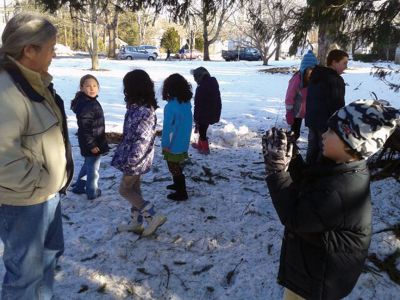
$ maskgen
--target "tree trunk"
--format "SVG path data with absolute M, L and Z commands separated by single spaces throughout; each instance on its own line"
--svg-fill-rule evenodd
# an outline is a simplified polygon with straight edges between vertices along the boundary
M 116 8 L 114 13 L 113 20 L 107 27 L 108 29 L 108 33 L 109 41 L 108 39 L 109 44 L 108 51 L 108 58 L 115 58 L 116 56 L 116 48 L 117 48 L 116 44 L 117 34 L 117 30 L 119 22 L 119 10 Z
M 329 24 L 321 22 L 319 25 L 318 32 L 318 51 L 317 58 L 321 65 L 326 65 L 326 59 L 328 54 L 329 48 L 332 43 L 332 39 L 329 35 L 329 29 L 328 31 Z
M 207 18 L 208 12 L 206 12 L 206 8 L 204 4 L 205 1 L 203 1 L 203 13 L 202 17 L 203 25 L 203 31 L 204 49 L 204 53 L 203 60 L 206 61 L 210 61 L 209 50 L 209 45 L 210 45 L 208 37 L 208 23 L 209 23 Z
M 67 27 L 65 24 L 63 27 L 64 31 L 63 29 L 64 33 L 64 42 L 65 46 L 68 46 L 68 40 Z
M 95 1 L 91 1 L 90 8 L 90 17 L 91 23 L 90 21 L 91 35 L 91 43 L 90 41 L 91 46 L 91 50 L 90 52 L 91 56 L 92 66 L 91 70 L 99 70 L 98 49 L 98 40 L 97 21 L 96 6 Z
M 281 47 L 281 39 L 278 37 L 276 37 L 276 44 L 275 57 L 275 61 L 279 61 L 280 57 Z
M 396 49 L 395 56 L 395 64 L 400 64 L 400 43 L 399 43 Z

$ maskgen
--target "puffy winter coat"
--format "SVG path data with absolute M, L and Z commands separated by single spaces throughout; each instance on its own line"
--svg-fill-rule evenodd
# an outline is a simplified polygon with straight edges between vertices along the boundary
M 178 154 L 187 152 L 189 146 L 192 127 L 192 117 L 191 106 L 190 102 L 179 103 L 177 99 L 173 99 L 169 100 L 167 104 L 164 108 L 164 115 L 162 135 L 162 148 L 168 148 L 170 152 L 174 154 Z
M 303 119 L 305 115 L 306 107 L 307 91 L 307 87 L 301 88 L 301 72 L 296 72 L 289 81 L 285 99 L 286 111 L 286 120 L 289 125 L 293 125 L 294 119 L 299 118 Z
M 194 119 L 197 124 L 208 125 L 213 124 L 219 122 L 222 108 L 220 92 L 218 83 L 215 77 L 206 76 L 202 80 L 196 89 L 194 103 Z
M 355 285 L 364 265 L 371 239 L 370 175 L 365 160 L 341 164 L 327 163 L 323 165 L 317 165 L 303 172 L 294 170 L 302 176 L 292 176 L 287 172 L 277 173 L 266 178 L 272 200 L 280 220 L 285 227 L 284 237 L 282 243 L 279 272 L 278 279 L 279 283 L 306 299 L 320 299 L 326 300 L 340 299 L 349 294 Z M 292 178 L 303 178 L 297 183 Z
M 106 140 L 105 131 L 105 125 L 103 109 L 97 99 L 87 96 L 84 92 L 79 92 L 71 104 L 71 108 L 76 115 L 78 124 L 78 138 L 80 150 L 82 156 L 94 156 L 106 153 L 110 150 Z M 100 153 L 94 155 L 90 150 L 96 147 L 100 148 Z
M 318 129 L 323 132 L 327 129 L 327 121 L 334 112 L 345 105 L 345 84 L 343 79 L 336 71 L 331 68 L 327 67 L 316 66 L 313 70 L 308 86 L 308 93 L 306 103 L 305 125 L 310 128 Z
M 52 77 L 48 75 L 42 75 L 26 68 L 11 59 L 9 63 L 0 73 L 0 204 L 19 206 L 33 205 L 45 202 L 59 192 L 64 193 L 73 176 L 73 164 L 63 101 L 55 92 L 51 83 Z
M 143 174 L 149 171 L 154 157 L 154 147 L 155 132 L 157 121 L 154 109 L 141 106 L 135 104 L 131 104 L 126 111 L 123 132 L 123 137 L 114 154 L 111 165 L 128 175 L 138 175 Z

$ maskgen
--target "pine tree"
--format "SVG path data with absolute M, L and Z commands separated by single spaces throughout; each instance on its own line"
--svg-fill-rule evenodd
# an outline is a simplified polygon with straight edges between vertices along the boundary
M 160 46 L 164 48 L 165 49 L 170 49 L 171 52 L 178 52 L 180 45 L 180 37 L 177 30 L 175 28 L 171 27 L 164 32 L 164 33 L 161 39 L 161 41 Z

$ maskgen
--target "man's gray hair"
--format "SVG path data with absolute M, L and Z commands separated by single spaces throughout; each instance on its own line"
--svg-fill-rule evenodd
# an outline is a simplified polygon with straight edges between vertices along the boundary
M 56 36 L 57 30 L 53 24 L 45 18 L 39 15 L 31 13 L 21 13 L 16 15 L 8 21 L 2 35 L 2 45 L 0 49 L 0 68 L 5 62 L 5 55 L 8 55 L 17 60 L 18 60 L 22 57 L 24 46 L 31 45 L 40 46 Z

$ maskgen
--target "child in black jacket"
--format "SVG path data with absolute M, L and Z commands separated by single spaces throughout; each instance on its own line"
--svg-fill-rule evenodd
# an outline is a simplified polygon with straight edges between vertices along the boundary
M 374 100 L 358 100 L 337 111 L 328 121 L 328 129 L 323 135 L 323 155 L 328 160 L 304 169 L 301 164 L 291 163 L 290 172 L 287 172 L 292 152 L 288 146 L 286 134 L 283 130 L 270 129 L 263 138 L 263 152 L 268 176 L 266 180 L 273 203 L 281 222 L 285 227 L 284 237 L 282 243 L 278 282 L 285 287 L 285 299 L 296 298 L 333 300 L 343 298 L 351 292 L 357 281 L 367 256 L 371 238 L 370 176 L 365 159 L 377 151 L 396 128 L 400 115 L 400 111 Z
M 80 89 L 71 103 L 71 108 L 76 115 L 78 124 L 78 138 L 81 154 L 84 158 L 84 162 L 79 173 L 77 181 L 72 185 L 74 194 L 82 194 L 86 193 L 89 200 L 95 199 L 101 195 L 101 191 L 98 187 L 100 161 L 101 155 L 107 153 L 109 149 L 106 139 L 105 132 L 105 127 L 104 114 L 101 105 L 97 100 L 99 88 L 98 80 L 93 76 L 89 74 L 82 77 L 80 81 Z M 82 179 L 86 176 L 86 180 Z

